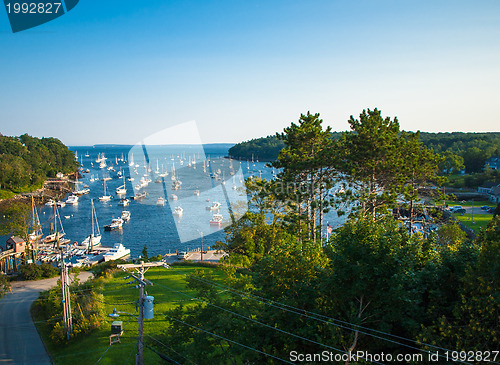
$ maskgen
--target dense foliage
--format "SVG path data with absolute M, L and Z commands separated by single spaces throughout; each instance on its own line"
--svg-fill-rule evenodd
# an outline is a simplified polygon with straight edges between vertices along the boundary
M 54 277 L 59 275 L 60 271 L 59 269 L 47 263 L 43 263 L 40 265 L 35 265 L 25 264 L 21 265 L 19 269 L 21 276 L 24 280 L 38 280 L 44 278 L 49 278 Z
M 102 287 L 102 282 L 98 280 L 93 280 L 80 284 L 77 282 L 73 283 L 70 288 L 73 329 L 72 339 L 83 334 L 88 334 L 106 323 L 103 319 L 105 316 L 105 307 L 103 303 Z M 66 341 L 64 326 L 61 316 L 62 311 L 62 290 L 59 282 L 58 286 L 48 291 L 41 293 L 40 297 L 35 302 L 32 309 L 36 315 L 46 319 L 47 324 L 50 328 L 50 337 L 53 342 L 61 344 Z
M 454 172 L 458 172 L 463 169 L 468 173 L 473 173 L 482 171 L 487 160 L 493 156 L 500 156 L 500 133 L 496 132 L 486 133 L 465 133 L 461 132 L 443 133 L 435 133 L 421 132 L 418 139 L 427 147 L 431 149 L 436 153 L 442 155 L 445 159 L 440 166 L 441 171 L 447 173 Z M 280 150 L 284 148 L 284 144 L 275 136 L 269 136 L 239 143 L 232 147 L 229 151 L 230 156 L 237 159 L 251 159 L 252 155 L 259 159 L 273 161 L 277 159 Z M 336 132 L 331 132 L 332 139 L 337 139 L 341 137 L 342 133 Z
M 0 135 L 0 184 L 1 188 L 16 191 L 24 187 L 41 184 L 48 177 L 55 177 L 58 172 L 69 173 L 75 171 L 78 166 L 73 153 L 59 140 L 55 138 L 41 138 L 41 139 L 24 134 L 18 137 L 10 137 Z
M 224 284 L 216 283 L 208 273 L 202 271 L 188 278 L 189 287 L 198 292 L 196 305 L 183 305 L 165 314 L 170 324 L 161 340 L 171 351 L 168 355 L 180 362 L 231 364 L 242 363 L 277 363 L 294 360 L 292 353 L 317 354 L 327 351 L 337 354 L 352 354 L 362 351 L 378 354 L 423 354 L 424 364 L 429 350 L 435 353 L 436 347 L 453 351 L 493 349 L 498 345 L 500 305 L 500 246 L 500 218 L 496 217 L 473 243 L 456 224 L 444 224 L 436 231 L 426 235 L 414 234 L 404 222 L 395 219 L 387 208 L 406 201 L 411 212 L 412 201 L 418 199 L 416 187 L 439 181 L 438 166 L 444 160 L 420 142 L 418 133 L 401 133 L 397 119 L 383 118 L 376 109 L 363 111 L 359 120 L 350 119 L 352 130 L 333 142 L 329 137 L 329 129 L 324 130 L 318 114 L 307 113 L 277 137 L 285 143 L 274 166 L 283 170 L 273 182 L 251 177 L 246 184 L 251 209 L 236 224 L 226 229 L 226 243 L 218 243 L 228 254 L 225 260 L 227 277 Z M 326 240 L 322 232 L 321 215 L 333 199 L 324 193 L 325 187 L 338 186 L 339 181 L 348 181 L 342 194 L 354 207 L 347 221 Z M 333 363 L 351 363 L 343 357 Z M 366 363 L 362 358 L 352 363 Z M 309 364 L 321 361 L 303 360 Z

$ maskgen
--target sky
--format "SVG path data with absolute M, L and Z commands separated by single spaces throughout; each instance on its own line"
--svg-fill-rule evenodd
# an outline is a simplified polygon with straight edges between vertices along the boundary
M 334 131 L 348 130 L 348 117 L 359 115 L 363 109 L 378 107 L 384 116 L 397 117 L 403 130 L 435 132 L 464 131 L 468 132 L 499 131 L 500 118 L 496 112 L 500 97 L 500 1 L 358 0 L 354 1 L 234 0 L 146 0 L 81 0 L 73 10 L 50 22 L 22 32 L 12 33 L 5 8 L 0 8 L 0 134 L 11 135 L 55 136 L 68 145 L 88 145 L 108 143 L 133 144 L 182 123 L 195 121 L 202 143 L 237 142 L 280 132 L 306 112 L 318 113 Z M 179 137 L 179 144 L 190 140 L 187 131 L 185 138 Z

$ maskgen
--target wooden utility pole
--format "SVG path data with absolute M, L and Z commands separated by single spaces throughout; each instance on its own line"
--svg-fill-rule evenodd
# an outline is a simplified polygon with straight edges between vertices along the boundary
M 200 257 L 200 261 L 203 262 L 203 232 L 200 232 L 201 236 L 201 246 Z
M 139 309 L 138 324 L 139 322 L 138 339 L 138 353 L 136 357 L 136 365 L 144 365 L 143 351 L 144 347 L 143 335 L 144 313 L 144 287 L 147 285 L 153 285 L 153 283 L 143 277 L 146 271 L 151 267 L 155 267 L 162 266 L 167 268 L 169 267 L 166 263 L 162 262 L 153 262 L 145 263 L 141 260 L 140 264 L 128 264 L 118 265 L 118 268 L 124 271 L 128 271 L 128 269 L 135 269 L 136 274 L 130 274 L 138 283 L 137 287 L 139 288 L 139 299 L 138 303 Z
M 64 259 L 63 251 L 61 248 L 61 281 L 62 293 L 63 315 L 64 327 L 66 335 L 67 340 L 69 340 L 73 330 L 72 323 L 72 318 L 70 298 L 69 284 L 69 280 L 67 268 L 65 264 Z

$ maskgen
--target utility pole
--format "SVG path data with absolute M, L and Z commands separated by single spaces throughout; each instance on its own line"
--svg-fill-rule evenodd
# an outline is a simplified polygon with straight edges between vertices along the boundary
M 138 353 L 136 357 L 136 365 L 144 365 L 143 351 L 144 347 L 143 335 L 144 315 L 144 287 L 147 285 L 153 285 L 152 282 L 144 278 L 144 275 L 150 267 L 155 267 L 162 266 L 167 268 L 169 267 L 166 263 L 162 262 L 151 262 L 145 263 L 141 260 L 140 264 L 128 264 L 118 265 L 118 268 L 124 271 L 128 271 L 128 269 L 135 269 L 136 274 L 130 274 L 131 278 L 132 276 L 138 284 L 136 287 L 139 289 L 139 299 L 138 304 L 139 308 L 138 325 L 139 323 L 138 338 Z
M 63 249 L 61 247 L 61 281 L 62 293 L 63 315 L 64 327 L 66 335 L 67 340 L 69 340 L 73 330 L 72 325 L 72 318 L 70 298 L 69 285 L 69 280 L 67 268 L 64 261 Z
M 203 262 L 203 232 L 200 232 L 201 236 L 201 246 L 200 257 L 200 261 Z

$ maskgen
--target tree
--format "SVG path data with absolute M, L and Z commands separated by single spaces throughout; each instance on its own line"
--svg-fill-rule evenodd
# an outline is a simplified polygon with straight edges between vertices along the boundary
M 143 261 L 148 261 L 148 256 L 147 245 L 145 244 L 141 253 L 141 259 L 145 260 Z
M 214 248 L 221 249 L 229 254 L 225 261 L 227 263 L 247 267 L 252 265 L 270 252 L 272 248 L 286 233 L 283 229 L 283 219 L 288 209 L 276 196 L 277 182 L 255 177 L 249 178 L 245 181 L 245 186 L 248 199 L 248 210 L 241 217 L 231 225 L 225 228 L 226 238 L 225 242 L 218 242 Z
M 364 326 L 385 332 L 407 337 L 418 325 L 414 317 L 417 312 L 418 296 L 416 290 L 411 290 L 415 273 L 419 267 L 422 254 L 421 242 L 417 239 L 411 239 L 403 228 L 391 219 L 375 221 L 368 217 L 363 217 L 356 220 L 352 219 L 341 227 L 332 238 L 332 245 L 325 249 L 330 261 L 322 279 L 322 289 L 323 307 L 330 308 L 329 317 L 339 318 L 358 326 Z M 383 352 L 395 350 L 392 344 L 359 334 L 359 327 L 352 326 L 352 331 L 340 331 L 337 340 L 350 352 L 361 350 Z
M 26 241 L 24 242 L 29 242 L 29 240 L 31 216 L 30 217 L 31 210 L 30 206 L 25 203 L 19 202 L 14 203 L 10 204 L 1 211 L 0 220 L 0 235 L 10 236 L 12 235 L 21 237 Z
M 477 242 L 480 246 L 476 248 L 473 255 L 464 260 L 464 248 L 456 252 L 455 261 L 461 263 L 458 270 L 450 270 L 442 271 L 448 277 L 440 276 L 436 280 L 447 282 L 446 290 L 452 292 L 445 296 L 437 292 L 429 306 L 432 321 L 423 327 L 419 339 L 423 342 L 433 342 L 438 343 L 443 347 L 458 351 L 486 351 L 497 346 L 500 339 L 500 284 L 498 280 L 500 276 L 500 217 L 494 217 L 486 229 L 479 236 Z M 452 280 L 448 280 L 453 273 Z
M 5 275 L 0 273 L 0 299 L 9 291 L 11 291 L 11 287 L 10 283 Z
M 442 158 L 431 150 L 425 147 L 419 140 L 419 132 L 413 133 L 401 132 L 399 139 L 399 144 L 397 153 L 398 161 L 396 166 L 401 166 L 396 171 L 396 178 L 401 180 L 395 183 L 396 189 L 401 192 L 403 197 L 409 204 L 409 232 L 412 233 L 412 228 L 414 216 L 414 204 L 419 195 L 419 188 L 426 186 L 433 181 L 437 186 L 441 185 L 444 180 L 439 174 L 438 165 L 442 162 Z
M 361 210 L 363 215 L 370 215 L 374 220 L 378 212 L 382 211 L 390 204 L 394 203 L 398 194 L 396 187 L 398 183 L 398 175 L 403 163 L 398 150 L 400 146 L 399 139 L 400 128 L 396 117 L 392 121 L 389 117 L 383 118 L 380 111 L 376 107 L 373 111 L 369 109 L 363 111 L 357 120 L 351 115 L 349 122 L 352 131 L 343 134 L 342 138 L 337 145 L 337 154 L 340 158 L 336 160 L 336 168 L 344 175 L 347 194 L 351 194 L 351 199 L 359 201 Z
M 442 155 L 443 159 L 439 166 L 440 170 L 445 174 L 448 175 L 453 173 L 457 173 L 461 171 L 465 168 L 464 161 L 463 157 L 454 153 L 450 150 L 446 150 Z
M 332 178 L 334 171 L 332 164 L 332 152 L 331 128 L 327 127 L 324 131 L 322 126 L 323 120 L 319 118 L 319 113 L 315 114 L 309 112 L 305 115 L 301 114 L 298 124 L 292 123 L 290 127 L 285 128 L 283 133 L 277 135 L 278 139 L 283 141 L 285 146 L 280 152 L 277 160 L 272 165 L 277 168 L 284 169 L 278 175 L 278 179 L 283 188 L 279 197 L 283 200 L 290 202 L 295 209 L 299 219 L 298 226 L 300 230 L 301 224 L 300 220 L 304 215 L 307 228 L 307 238 L 315 242 L 318 237 L 317 226 L 320 227 L 319 237 L 322 238 L 323 215 L 325 211 L 325 196 L 332 185 Z M 297 232 L 298 237 L 302 236 L 301 232 Z
M 463 155 L 464 163 L 467 173 L 480 172 L 484 167 L 485 163 L 488 158 L 487 151 L 484 150 L 477 147 L 472 147 L 467 149 Z

